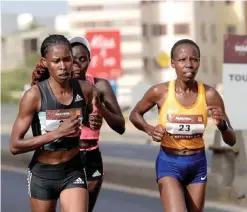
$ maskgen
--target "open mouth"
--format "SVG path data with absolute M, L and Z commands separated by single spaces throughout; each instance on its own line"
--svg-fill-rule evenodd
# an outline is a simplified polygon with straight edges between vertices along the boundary
M 191 71 L 186 71 L 188 72 L 184 72 L 183 75 L 188 78 L 194 77 L 195 76 L 195 72 Z
M 61 79 L 65 79 L 69 77 L 69 73 L 66 72 L 62 74 L 59 74 L 59 76 Z

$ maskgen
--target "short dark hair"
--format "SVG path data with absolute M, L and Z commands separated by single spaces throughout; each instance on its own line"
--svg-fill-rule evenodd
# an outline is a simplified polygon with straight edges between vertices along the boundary
M 73 43 L 71 45 L 72 48 L 76 46 L 82 46 L 86 49 L 88 53 L 88 57 L 90 58 L 90 53 L 87 47 L 87 46 L 84 45 L 84 44 L 77 42 Z
M 193 41 L 189 39 L 182 39 L 178 41 L 173 45 L 173 46 L 171 50 L 170 56 L 171 54 L 171 59 L 174 59 L 174 53 L 177 47 L 182 44 L 190 44 L 195 46 L 198 52 L 199 56 L 200 59 L 200 49 L 197 44 Z

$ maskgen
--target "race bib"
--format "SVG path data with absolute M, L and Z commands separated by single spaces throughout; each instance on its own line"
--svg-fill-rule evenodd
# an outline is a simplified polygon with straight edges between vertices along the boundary
M 202 137 L 205 129 L 203 115 L 184 115 L 172 114 L 168 114 L 167 117 L 166 130 L 169 135 L 174 137 L 175 138 L 189 139 L 194 138 Z
M 44 130 L 47 132 L 52 131 L 58 128 L 61 123 L 65 120 L 70 118 L 75 115 L 77 115 L 79 118 L 81 125 L 82 123 L 82 110 L 79 108 L 72 108 L 70 109 L 64 109 L 50 110 L 46 110 L 46 121 Z

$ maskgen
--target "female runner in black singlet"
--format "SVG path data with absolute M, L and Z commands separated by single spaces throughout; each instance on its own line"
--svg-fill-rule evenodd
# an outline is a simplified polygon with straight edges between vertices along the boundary
M 88 200 L 87 182 L 85 176 L 85 172 L 79 152 L 79 140 L 81 123 L 87 124 L 88 114 L 92 109 L 91 104 L 94 94 L 92 85 L 85 81 L 73 80 L 70 78 L 73 64 L 71 47 L 69 42 L 63 35 L 49 35 L 43 42 L 41 46 L 41 65 L 47 68 L 41 74 L 34 70 L 32 87 L 26 92 L 21 100 L 17 117 L 14 124 L 11 136 L 11 144 L 10 149 L 13 154 L 20 154 L 31 151 L 35 151 L 34 155 L 28 169 L 28 192 L 30 196 L 30 201 L 32 212 L 54 212 L 56 208 L 57 199 L 60 198 L 61 208 L 63 212 L 87 212 Z M 23 138 L 31 125 L 33 132 L 33 137 L 29 138 Z

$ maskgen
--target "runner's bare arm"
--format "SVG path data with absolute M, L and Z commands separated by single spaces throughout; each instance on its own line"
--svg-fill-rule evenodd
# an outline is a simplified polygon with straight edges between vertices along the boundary
M 85 98 L 85 100 L 87 104 L 91 104 L 93 96 L 94 85 L 93 87 L 92 83 L 89 82 L 84 80 L 78 80 L 78 81 L 80 84 L 83 94 Z M 90 108 L 91 110 L 93 109 L 91 108 Z
M 223 124 L 223 120 L 225 120 L 227 123 L 229 127 L 225 131 L 221 131 L 222 137 L 225 143 L 231 146 L 235 145 L 236 141 L 236 137 L 235 132 L 232 127 L 228 117 L 225 111 L 225 108 L 224 103 L 221 97 L 217 91 L 213 88 L 208 86 L 206 86 L 206 98 L 208 107 L 211 111 L 211 113 L 216 113 L 216 118 L 219 117 L 219 121 L 218 126 L 219 127 L 221 128 Z M 219 113 L 219 116 L 217 116 L 218 115 Z
M 78 80 L 80 84 L 85 100 L 86 101 L 87 107 L 86 109 L 87 113 L 83 115 L 84 120 L 83 121 L 85 125 L 89 126 L 89 114 L 91 114 L 93 112 L 92 101 L 94 93 L 94 86 L 90 82 L 82 80 Z
M 42 145 L 50 143 L 62 136 L 60 135 L 59 135 L 57 131 L 53 131 L 40 136 L 36 136 L 31 138 L 24 138 L 24 137 L 31 125 L 33 118 L 35 112 L 37 111 L 40 104 L 40 93 L 37 86 L 33 86 L 32 88 L 25 92 L 25 93 L 20 103 L 19 107 L 19 111 L 16 119 L 12 129 L 10 144 L 10 150 L 14 155 L 32 151 L 41 147 Z
M 129 118 L 133 125 L 140 130 L 145 132 L 149 135 L 152 135 L 152 133 L 154 129 L 154 127 L 148 124 L 145 120 L 143 116 L 146 112 L 150 110 L 153 106 L 157 105 L 158 101 L 161 99 L 164 94 L 159 87 L 161 85 L 156 85 L 152 87 L 144 94 L 144 95 L 142 99 L 140 100 L 132 111 Z
M 100 93 L 100 100 L 102 101 L 98 101 L 97 108 L 99 109 L 100 113 L 110 127 L 115 131 L 120 134 L 123 134 L 125 131 L 125 120 L 123 116 L 119 105 L 116 97 L 110 84 L 107 80 L 103 79 L 96 79 L 96 87 L 97 89 Z

